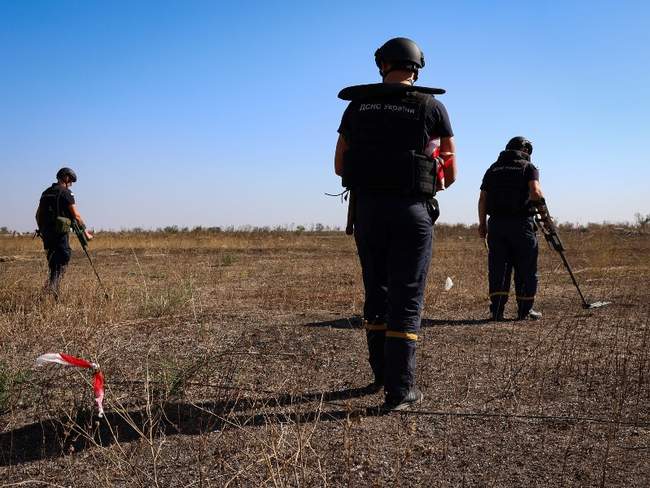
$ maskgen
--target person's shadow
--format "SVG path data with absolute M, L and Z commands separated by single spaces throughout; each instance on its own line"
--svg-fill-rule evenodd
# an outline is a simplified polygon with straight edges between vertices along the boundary
M 363 329 L 362 316 L 352 316 L 336 319 L 331 320 L 316 322 L 309 322 L 303 325 L 309 327 L 329 328 L 344 329 Z
M 309 327 L 347 329 L 363 329 L 362 318 L 359 316 L 352 316 L 349 317 L 317 322 L 309 322 L 303 325 Z M 485 325 L 492 322 L 488 318 L 478 319 L 431 319 L 423 318 L 421 322 L 421 327 L 463 326 L 470 326 Z
M 473 326 L 484 325 L 488 324 L 493 323 L 490 319 L 486 318 L 478 319 L 429 319 L 423 318 L 421 322 L 421 327 L 434 327 L 457 326 Z
M 266 425 L 272 423 L 308 423 L 316 421 L 332 421 L 361 416 L 377 416 L 383 413 L 376 407 L 330 410 L 314 409 L 303 412 L 277 412 L 261 413 L 265 409 L 298 405 L 310 402 L 328 402 L 357 398 L 372 392 L 366 387 L 295 395 L 285 394 L 260 398 L 231 399 L 201 403 L 171 402 L 154 405 L 153 409 L 144 408 L 128 411 L 110 411 L 100 420 L 88 409 L 79 409 L 73 417 L 53 418 L 37 422 L 0 434 L 0 466 L 9 466 L 28 462 L 59 457 L 68 453 L 81 451 L 94 446 L 107 446 L 117 442 L 121 443 L 135 441 L 150 433 L 156 437 L 162 435 L 197 435 L 220 430 Z M 241 413 L 251 409 L 251 413 Z

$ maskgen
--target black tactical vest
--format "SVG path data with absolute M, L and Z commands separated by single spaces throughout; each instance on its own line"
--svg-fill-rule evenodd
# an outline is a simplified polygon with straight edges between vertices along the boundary
M 42 193 L 39 204 L 39 218 L 38 223 L 40 232 L 45 235 L 51 235 L 56 234 L 56 223 L 57 217 L 65 217 L 70 218 L 69 211 L 65 199 L 62 198 L 62 194 L 65 190 L 61 188 L 58 184 L 54 184 Z
M 492 164 L 486 173 L 484 187 L 487 193 L 487 214 L 493 216 L 530 216 L 530 205 L 528 180 L 525 174 L 527 168 L 530 163 L 530 156 L 526 153 L 521 151 L 507 150 L 501 152 L 496 162 Z
M 422 153 L 430 136 L 426 131 L 425 121 L 426 111 L 431 109 L 431 96 L 415 92 L 407 92 L 401 94 L 371 97 L 353 101 L 348 109 L 349 127 L 346 138 L 349 148 L 344 154 L 343 186 L 349 188 L 410 195 L 432 196 L 435 192 L 436 162 Z

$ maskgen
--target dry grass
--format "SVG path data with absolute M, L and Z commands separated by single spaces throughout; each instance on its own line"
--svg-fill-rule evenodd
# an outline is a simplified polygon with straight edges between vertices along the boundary
M 47 269 L 38 242 L 25 237 L 0 237 L 0 486 L 131 486 L 648 486 L 650 479 L 650 383 L 649 331 L 650 240 L 647 235 L 603 227 L 565 232 L 569 258 L 589 299 L 613 301 L 611 307 L 584 311 L 558 258 L 541 243 L 539 308 L 545 313 L 540 323 L 487 323 L 485 251 L 473 232 L 458 226 L 439 228 L 426 298 L 424 325 L 418 355 L 418 379 L 426 397 L 418 412 L 377 416 L 380 395 L 368 396 L 361 389 L 369 380 L 363 331 L 357 327 L 363 296 L 353 241 L 338 233 L 261 232 L 100 234 L 91 248 L 112 300 L 105 302 L 83 255 L 76 251 L 58 303 L 40 293 Z M 33 369 L 33 358 L 48 351 L 68 352 L 100 362 L 107 376 L 106 420 L 92 416 L 87 374 L 61 368 Z M 447 275 L 456 283 L 448 293 L 442 290 Z

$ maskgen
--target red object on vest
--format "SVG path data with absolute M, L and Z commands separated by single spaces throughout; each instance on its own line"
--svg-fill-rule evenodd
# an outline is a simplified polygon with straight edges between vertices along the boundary
M 438 158 L 440 155 L 440 137 L 434 137 L 429 141 L 424 150 L 424 154 L 432 158 Z M 437 174 L 436 185 L 436 191 L 444 190 L 445 186 L 444 165 L 439 163 L 436 170 Z

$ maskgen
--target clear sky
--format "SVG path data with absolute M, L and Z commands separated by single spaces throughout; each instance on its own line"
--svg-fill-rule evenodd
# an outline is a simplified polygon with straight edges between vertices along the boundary
M 34 229 L 33 214 L 41 191 L 52 182 L 59 166 L 70 165 L 80 177 L 74 189 L 81 214 L 94 228 L 181 226 L 323 224 L 344 226 L 345 209 L 338 199 L 323 195 L 340 191 L 340 182 L 332 170 L 337 127 L 346 104 L 335 97 L 341 87 L 379 80 L 373 57 L 374 50 L 391 37 L 406 36 L 418 41 L 427 59 L 418 84 L 448 89 L 440 99 L 447 106 L 456 135 L 459 181 L 440 195 L 443 222 L 474 222 L 480 178 L 510 137 L 523 134 L 535 143 L 534 157 L 551 210 L 561 222 L 632 221 L 636 212 L 650 213 L 650 168 L 648 152 L 650 133 L 650 2 L 644 1 L 392 1 L 262 2 L 176 1 L 0 0 L 0 176 L 4 186 L 0 224 L 18 230 Z

